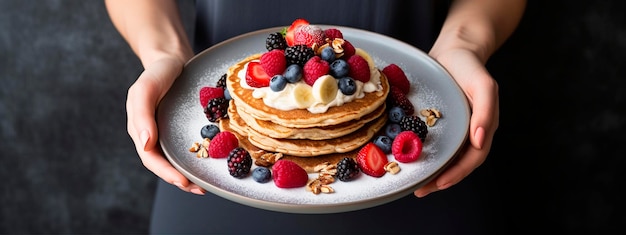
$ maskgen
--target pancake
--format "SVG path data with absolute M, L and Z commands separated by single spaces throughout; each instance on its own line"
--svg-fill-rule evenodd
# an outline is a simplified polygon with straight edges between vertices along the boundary
M 325 113 L 312 113 L 305 109 L 298 109 L 286 111 L 267 106 L 262 99 L 257 99 L 252 96 L 252 90 L 241 87 L 240 79 L 237 75 L 239 71 L 243 69 L 248 62 L 259 58 L 261 54 L 255 54 L 240 61 L 228 69 L 226 82 L 228 90 L 231 96 L 235 101 L 238 109 L 248 114 L 252 117 L 259 120 L 270 121 L 282 126 L 292 128 L 305 128 L 335 125 L 357 119 L 361 118 L 376 110 L 384 103 L 389 92 L 389 86 L 386 77 L 380 72 L 381 90 L 376 92 L 366 93 L 363 98 L 357 99 L 339 106 L 330 107 Z
M 234 101 L 231 101 L 228 109 L 229 116 L 237 115 L 246 123 L 248 127 L 253 129 L 258 132 L 267 135 L 268 137 L 282 139 L 299 139 L 322 140 L 340 137 L 351 133 L 362 127 L 367 123 L 381 116 L 385 111 L 385 103 L 371 113 L 362 117 L 362 118 L 345 122 L 340 124 L 320 127 L 300 128 L 295 128 L 285 127 L 269 121 L 260 120 L 256 119 L 244 111 L 238 109 Z

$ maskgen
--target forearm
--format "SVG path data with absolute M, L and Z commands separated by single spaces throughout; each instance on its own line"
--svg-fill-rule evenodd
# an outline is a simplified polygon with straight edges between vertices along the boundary
M 437 39 L 430 53 L 432 56 L 436 57 L 445 50 L 454 49 L 462 49 L 472 51 L 484 64 L 488 59 L 508 38 L 516 28 L 523 14 L 527 0 L 457 0 L 451 7 L 448 15 Z
M 140 59 L 144 67 L 148 67 L 153 62 L 165 58 L 175 59 L 184 64 L 189 59 L 194 55 L 179 15 L 178 8 L 174 0 L 105 0 L 106 7 L 113 24 L 130 46 L 134 52 Z

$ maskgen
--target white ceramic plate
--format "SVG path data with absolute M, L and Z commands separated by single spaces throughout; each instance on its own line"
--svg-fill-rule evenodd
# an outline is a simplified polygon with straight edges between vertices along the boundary
M 397 64 L 406 72 L 412 83 L 412 89 L 408 96 L 415 106 L 417 113 L 420 109 L 434 107 L 439 109 L 443 116 L 434 127 L 430 127 L 421 158 L 416 163 L 400 164 L 402 171 L 395 175 L 387 174 L 379 179 L 362 174 L 352 182 L 337 181 L 331 185 L 336 193 L 315 195 L 304 188 L 286 189 L 277 188 L 272 182 L 261 184 L 256 182 L 250 177 L 238 179 L 229 175 L 226 165 L 226 159 L 198 158 L 188 150 L 192 143 L 201 141 L 200 131 L 203 126 L 209 123 L 204 114 L 198 98 L 200 88 L 209 85 L 214 86 L 221 75 L 225 73 L 230 65 L 254 53 L 265 52 L 265 38 L 272 32 L 280 31 L 281 28 L 272 28 L 249 33 L 227 40 L 200 53 L 188 62 L 183 72 L 159 105 L 157 117 L 161 146 L 170 163 L 193 182 L 210 192 L 239 203 L 255 207 L 276 211 L 296 213 L 330 213 L 356 210 L 380 205 L 410 194 L 436 176 L 455 156 L 467 138 L 470 112 L 467 101 L 461 90 L 448 73 L 436 62 L 422 51 L 398 40 L 380 34 L 352 28 L 321 25 L 322 28 L 335 27 L 341 30 L 345 38 L 355 46 L 365 49 L 375 60 L 378 67 L 382 68 L 391 63 Z M 317 174 L 311 174 L 309 178 L 314 178 Z M 388 159 L 393 160 L 391 154 Z

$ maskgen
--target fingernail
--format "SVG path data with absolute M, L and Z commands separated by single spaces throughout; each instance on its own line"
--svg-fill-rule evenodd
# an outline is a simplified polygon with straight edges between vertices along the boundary
M 141 130 L 139 137 L 141 142 L 143 146 L 143 149 L 146 150 L 146 146 L 148 141 L 150 137 L 149 132 L 147 130 L 143 130 L 142 132 Z
M 479 146 L 475 146 L 479 149 L 482 149 L 484 140 L 484 128 L 480 127 L 478 127 L 475 132 L 474 135 L 474 139 L 476 140 L 476 144 Z
M 204 191 L 198 188 L 192 188 L 190 191 L 195 194 L 200 195 L 204 195 Z
M 181 184 L 183 183 L 177 182 L 173 182 L 172 184 L 180 188 L 181 188 L 185 187 Z

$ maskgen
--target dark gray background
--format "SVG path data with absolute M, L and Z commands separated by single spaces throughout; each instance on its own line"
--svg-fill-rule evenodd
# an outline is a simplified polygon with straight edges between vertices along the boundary
M 0 0 L 0 180 L 0 233 L 147 233 L 156 177 L 143 167 L 126 132 L 125 99 L 127 88 L 141 72 L 141 65 L 111 24 L 101 1 L 57 0 L 38 1 Z M 530 1 L 525 17 L 516 33 L 489 62 L 488 67 L 500 84 L 501 123 L 489 159 L 457 187 L 476 187 L 482 192 L 477 203 L 488 205 L 480 214 L 489 216 L 493 221 L 494 231 L 510 233 L 577 232 L 600 234 L 623 232 L 626 219 L 623 188 L 625 176 L 626 72 L 624 66 L 626 55 L 626 2 L 620 1 Z M 464 197 L 454 187 L 438 194 Z M 190 10 L 191 2 L 185 1 L 183 11 Z M 188 24 L 194 16 L 187 13 L 185 19 Z

